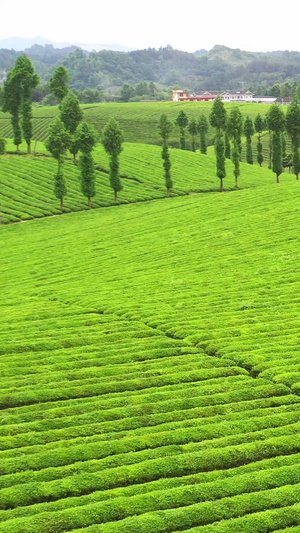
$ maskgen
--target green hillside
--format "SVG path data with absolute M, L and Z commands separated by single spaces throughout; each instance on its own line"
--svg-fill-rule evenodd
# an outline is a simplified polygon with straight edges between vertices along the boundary
M 53 158 L 42 156 L 26 156 L 8 155 L 0 157 L 0 197 L 3 222 L 7 222 L 52 215 L 60 213 L 60 203 L 54 195 L 53 188 L 54 176 L 58 166 Z M 137 202 L 166 197 L 166 192 L 160 147 L 153 145 L 130 144 L 126 143 L 120 158 L 120 166 L 123 188 L 119 196 L 120 203 Z M 171 148 L 172 174 L 174 185 L 173 195 L 177 196 L 195 192 L 205 192 L 219 190 L 219 180 L 216 176 L 215 159 L 214 155 L 206 155 Z M 93 201 L 94 208 L 115 204 L 113 192 L 109 185 L 109 159 L 102 146 L 98 145 L 93 153 L 96 163 L 96 195 Z M 87 202 L 80 191 L 79 169 L 68 159 L 64 166 L 68 190 L 65 200 L 65 208 L 66 212 L 87 209 Z M 261 186 L 275 182 L 275 177 L 271 171 L 254 166 L 241 164 L 240 188 Z M 225 187 L 228 190 L 234 189 L 233 164 L 228 160 Z M 46 153 L 43 143 L 39 143 L 37 149 Z M 283 176 L 285 181 L 293 182 L 295 177 Z
M 208 118 L 212 106 L 212 102 L 146 102 L 144 103 L 108 103 L 82 106 L 84 110 L 84 118 L 93 124 L 100 134 L 107 121 L 112 117 L 118 120 L 124 133 L 125 141 L 132 143 L 141 142 L 139 143 L 161 144 L 161 140 L 159 136 L 157 126 L 162 113 L 166 113 L 169 119 L 174 122 L 180 110 L 184 110 L 189 118 L 197 120 L 203 112 Z M 58 114 L 58 107 L 42 107 L 33 109 L 33 124 L 34 138 L 42 141 L 46 139 L 51 121 Z M 253 120 L 259 112 L 264 117 L 270 106 L 266 104 L 241 103 L 243 104 L 225 104 L 226 109 L 229 113 L 232 107 L 238 105 L 244 117 L 248 114 Z M 0 116 L 0 135 L 7 137 L 12 137 L 12 130 L 8 114 L 2 114 L 2 119 Z M 175 147 L 179 147 L 179 129 L 174 125 L 170 141 L 171 145 Z M 209 129 L 208 140 L 211 145 L 213 138 L 214 133 L 212 128 Z M 188 146 L 190 141 L 188 133 Z
M 298 229 L 300 213 L 299 182 L 272 184 L 225 194 L 203 194 L 123 206 L 1 227 L 0 234 L 1 315 L 0 352 L 1 356 L 0 501 L 0 530 L 6 533 L 31 532 L 163 533 L 185 531 L 192 533 L 238 533 L 297 532 L 300 526 L 299 347 L 299 308 Z

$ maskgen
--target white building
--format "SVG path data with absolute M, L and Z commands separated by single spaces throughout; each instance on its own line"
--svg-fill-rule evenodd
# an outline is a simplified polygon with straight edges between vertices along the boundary
M 241 91 L 231 92 L 233 91 L 226 91 L 222 93 L 221 94 L 222 100 L 225 102 L 253 102 L 253 99 L 254 95 L 252 92 L 248 91 L 245 92 Z

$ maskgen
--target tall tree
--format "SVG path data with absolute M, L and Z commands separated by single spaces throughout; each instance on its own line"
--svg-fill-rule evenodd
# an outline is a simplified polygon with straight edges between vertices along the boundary
M 97 133 L 93 125 L 83 121 L 77 128 L 74 141 L 79 149 L 82 153 L 80 157 L 79 164 L 80 166 L 81 188 L 83 195 L 87 197 L 88 201 L 88 206 L 92 208 L 92 198 L 96 195 L 95 181 L 94 162 L 92 154 L 92 151 L 96 143 L 97 137 Z
M 68 83 L 70 80 L 69 71 L 62 65 L 55 70 L 51 79 L 50 80 L 50 90 L 53 95 L 61 102 L 67 94 L 69 89 L 68 87 Z
M 241 113 L 238 107 L 234 107 L 231 111 L 227 123 L 227 131 L 229 135 L 234 142 L 238 151 L 239 155 L 239 159 L 241 160 L 241 149 L 242 145 L 241 138 L 243 130 L 243 118 Z
M 235 186 L 237 189 L 239 185 L 238 183 L 238 179 L 240 175 L 240 157 L 239 146 L 236 140 L 237 139 L 233 139 L 233 145 L 231 157 L 234 166 Z
M 230 138 L 228 133 L 226 129 L 224 137 L 225 149 L 225 158 L 227 159 L 231 159 L 231 149 Z
M 272 169 L 276 176 L 276 180 L 279 184 L 279 177 L 283 170 L 282 159 L 282 143 L 281 134 L 285 128 L 285 117 L 284 113 L 278 104 L 272 104 L 272 105 L 267 115 L 268 127 L 271 132 L 272 150 Z
M 119 156 L 122 150 L 123 136 L 123 132 L 121 131 L 119 123 L 115 119 L 111 118 L 104 128 L 102 135 L 102 142 L 105 150 L 110 156 L 110 183 L 111 187 L 114 191 L 115 201 L 118 201 L 118 192 L 122 190 L 122 186 L 120 178 L 119 169 Z
M 299 180 L 300 164 L 300 156 L 299 152 L 300 142 L 300 107 L 299 102 L 296 97 L 288 107 L 286 115 L 286 129 L 289 136 L 291 140 L 292 148 L 292 155 L 293 171 L 295 175 L 297 180 Z
M 162 150 L 162 154 L 163 164 L 165 175 L 165 182 L 168 196 L 171 196 L 172 189 L 173 187 L 173 183 L 171 175 L 171 163 L 168 145 L 168 140 L 173 128 L 172 122 L 170 122 L 165 114 L 161 114 L 160 121 L 158 126 L 158 130 L 163 142 Z
M 19 84 L 21 96 L 21 101 L 22 129 L 25 140 L 27 144 L 27 152 L 31 154 L 32 125 L 32 97 L 34 89 L 39 85 L 39 76 L 35 73 L 33 63 L 25 54 L 18 57 L 14 67 Z
M 208 130 L 208 122 L 206 116 L 202 113 L 200 116 L 197 124 L 200 137 L 200 152 L 203 154 L 207 154 L 207 142 L 206 137 Z
M 254 133 L 254 128 L 253 123 L 250 117 L 247 114 L 247 116 L 244 123 L 244 133 L 246 137 L 246 160 L 248 164 L 253 164 L 252 143 L 252 137 Z
M 11 115 L 11 121 L 13 129 L 13 141 L 16 147 L 17 151 L 19 151 L 19 146 L 22 141 L 22 136 L 20 124 L 20 117 L 21 95 L 18 78 L 17 77 L 14 69 L 11 69 L 4 84 L 3 91 L 3 106 L 2 108 L 4 112 L 9 112 Z
M 188 124 L 188 118 L 186 114 L 182 109 L 175 120 L 175 124 L 179 127 L 180 133 L 180 148 L 185 151 L 186 147 L 185 130 Z
M 60 109 L 60 117 L 66 128 L 72 136 L 74 134 L 79 124 L 83 117 L 83 113 L 80 107 L 80 103 L 78 98 L 73 91 L 69 91 L 62 101 L 59 107 Z
M 12 115 L 11 120 L 13 128 L 14 140 L 17 150 L 19 150 L 19 146 L 22 141 L 22 134 L 20 124 L 20 114 L 22 117 L 22 128 L 25 139 L 27 143 L 27 149 L 29 154 L 31 150 L 32 126 L 31 120 L 32 114 L 32 97 L 33 91 L 39 82 L 39 77 L 35 74 L 33 65 L 30 59 L 25 54 L 18 57 L 14 66 L 9 73 L 3 89 L 3 111 L 7 111 Z
M 262 146 L 261 139 L 261 135 L 263 131 L 264 131 L 266 127 L 265 121 L 261 116 L 259 112 L 254 121 L 255 130 L 258 134 L 257 151 L 257 161 L 260 166 L 262 166 L 263 160 Z
M 241 112 L 238 107 L 234 107 L 231 111 L 227 123 L 227 130 L 228 134 L 232 140 L 233 146 L 232 148 L 231 159 L 234 165 L 235 187 L 238 187 L 238 179 L 240 175 L 241 146 L 241 141 L 242 129 L 243 125 Z
M 213 104 L 209 119 L 210 123 L 216 130 L 215 144 L 216 164 L 217 176 L 220 180 L 220 190 L 223 191 L 224 189 L 223 185 L 223 181 L 226 176 L 225 157 L 225 153 L 224 132 L 226 128 L 226 110 L 223 102 L 220 96 L 216 98 Z
M 80 107 L 79 99 L 73 91 L 69 91 L 62 101 L 60 105 L 60 117 L 65 126 L 67 130 L 72 136 L 72 141 L 70 146 L 70 150 L 73 155 L 74 163 L 76 165 L 76 155 L 78 151 L 78 146 L 75 140 L 74 136 L 77 128 L 83 117 L 83 113 Z
M 196 144 L 195 139 L 198 132 L 198 129 L 196 121 L 194 119 L 190 121 L 188 125 L 188 130 L 192 138 L 192 151 L 195 152 L 196 148 Z
M 61 211 L 63 212 L 64 206 L 64 198 L 67 193 L 67 189 L 66 184 L 63 173 L 63 167 L 64 155 L 69 147 L 71 140 L 70 135 L 67 131 L 62 121 L 58 117 L 51 125 L 49 129 L 49 133 L 47 141 L 45 143 L 46 147 L 58 162 L 58 168 L 57 172 L 55 176 L 54 191 L 55 196 L 60 200 L 61 207 Z

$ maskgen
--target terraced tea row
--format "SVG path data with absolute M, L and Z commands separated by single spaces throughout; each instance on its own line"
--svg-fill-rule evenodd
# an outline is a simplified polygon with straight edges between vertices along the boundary
M 230 194 L 197 195 L 89 212 L 1 228 L 2 326 L 0 336 L 1 355 L 0 504 L 0 531 L 7 532 L 179 532 L 266 532 L 298 529 L 300 482 L 299 396 L 295 394 L 300 378 L 297 361 L 299 321 L 298 306 L 297 234 L 300 192 L 298 183 L 263 186 Z
M 61 213 L 59 202 L 54 196 L 53 187 L 54 176 L 57 170 L 57 164 L 51 157 L 5 156 L 0 159 L 1 204 L 4 222 L 23 220 Z M 120 203 L 136 202 L 165 197 L 166 193 L 161 156 L 161 148 L 155 146 L 135 144 L 125 144 L 121 157 L 121 170 L 123 189 L 119 195 Z M 193 192 L 204 192 L 218 190 L 219 184 L 216 176 L 214 156 L 206 156 L 174 149 L 171 150 L 172 172 L 174 184 L 173 194 L 177 196 Z M 97 167 L 96 178 L 96 195 L 93 200 L 94 207 L 108 206 L 115 203 L 113 193 L 109 185 L 109 160 L 102 146 L 98 144 L 94 154 Z M 65 208 L 67 212 L 87 209 L 87 203 L 80 190 L 79 169 L 69 161 L 65 161 L 65 169 L 68 191 L 65 201 Z M 274 177 L 271 171 L 243 164 L 240 182 L 241 187 L 255 187 L 274 182 Z M 233 168 L 231 162 L 228 162 L 228 175 L 225 186 L 229 190 L 234 188 Z M 285 176 L 284 180 L 294 181 L 294 177 Z
M 291 395 L 285 386 L 271 384 L 268 380 L 252 378 L 228 360 L 215 360 L 183 340 L 170 338 L 158 329 L 149 327 L 141 322 L 112 314 L 81 313 L 78 307 L 66 307 L 54 302 L 29 300 L 17 309 L 24 319 L 11 323 L 14 306 L 7 305 L 1 333 L 1 388 L 2 422 L 0 442 L 1 471 L 0 488 L 0 531 L 67 531 L 71 528 L 85 528 L 97 523 L 98 527 L 126 531 L 128 517 L 133 531 L 141 531 L 150 511 L 157 531 L 157 518 L 163 509 L 180 517 L 184 527 L 190 527 L 192 506 L 202 511 L 195 524 L 208 522 L 202 510 L 215 508 L 213 518 L 228 498 L 232 507 L 226 514 L 234 517 L 236 497 L 253 500 L 257 491 L 279 497 L 289 481 L 296 495 L 300 441 L 297 437 L 299 398 Z M 286 454 L 285 458 L 273 460 L 279 451 Z M 171 519 L 167 531 L 173 531 L 175 526 Z
M 105 125 L 111 117 L 115 118 L 120 124 L 125 136 L 125 141 L 131 143 L 161 144 L 161 140 L 157 128 L 161 114 L 166 113 L 173 124 L 181 109 L 185 112 L 190 120 L 195 119 L 197 121 L 201 114 L 205 114 L 208 119 L 212 106 L 212 102 L 141 102 L 137 103 L 122 103 L 86 104 L 81 106 L 84 111 L 84 118 L 95 126 L 100 134 Z M 49 126 L 54 117 L 58 114 L 58 106 L 33 108 L 33 125 L 34 139 L 43 141 L 47 138 Z M 248 115 L 254 120 L 259 112 L 264 117 L 271 105 L 264 104 L 242 103 L 238 105 L 244 117 Z M 0 136 L 8 137 L 12 137 L 12 129 L 8 114 L 4 114 L 4 118 L 0 118 Z M 175 147 L 179 147 L 179 129 L 174 125 L 170 140 L 171 145 Z M 208 140 L 209 145 L 213 143 L 214 132 L 213 128 L 209 127 Z M 237 106 L 236 103 L 232 104 L 225 104 L 226 109 L 229 113 L 232 108 Z

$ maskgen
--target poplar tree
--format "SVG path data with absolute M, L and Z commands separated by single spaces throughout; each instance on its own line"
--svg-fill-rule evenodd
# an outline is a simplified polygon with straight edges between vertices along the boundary
M 292 157 L 293 171 L 295 175 L 297 180 L 299 180 L 300 166 L 300 156 L 299 152 L 300 142 L 300 107 L 298 99 L 294 99 L 292 103 L 288 107 L 286 115 L 286 130 L 291 140 L 292 148 Z
M 285 128 L 285 116 L 282 110 L 278 104 L 272 104 L 267 116 L 268 126 L 271 132 L 272 152 L 272 169 L 276 176 L 276 180 L 279 184 L 279 175 L 283 172 L 282 157 L 282 143 L 281 134 Z
M 188 125 L 188 130 L 192 138 L 192 150 L 194 153 L 196 149 L 195 138 L 198 132 L 198 129 L 196 121 L 193 119 Z
M 32 99 L 33 91 L 39 83 L 39 76 L 35 74 L 34 67 L 30 59 L 25 55 L 20 55 L 17 59 L 14 67 L 19 81 L 21 96 L 21 108 L 22 122 L 21 120 L 23 134 L 27 145 L 27 152 L 31 154 L 32 125 Z
M 120 178 L 119 169 L 119 156 L 122 151 L 122 145 L 124 138 L 119 123 L 115 119 L 111 118 L 104 128 L 102 135 L 102 143 L 106 152 L 110 155 L 110 183 L 111 187 L 114 191 L 115 201 L 118 201 L 118 192 L 122 190 L 122 186 Z
M 7 111 L 12 115 L 11 120 L 13 129 L 14 141 L 18 152 L 22 139 L 22 133 L 20 125 L 20 115 L 22 118 L 22 126 L 23 134 L 27 144 L 27 152 L 31 153 L 32 125 L 32 97 L 33 91 L 37 86 L 39 82 L 39 76 L 35 75 L 33 63 L 25 54 L 18 57 L 13 68 L 9 71 L 3 90 L 3 111 Z
M 70 147 L 70 151 L 73 155 L 74 164 L 76 164 L 76 155 L 79 149 L 74 136 L 77 128 L 81 121 L 83 117 L 83 113 L 80 107 L 80 103 L 78 98 L 73 91 L 69 91 L 62 101 L 59 107 L 60 109 L 60 117 L 65 126 L 67 130 L 72 136 L 72 141 Z
M 213 102 L 212 110 L 210 114 L 209 120 L 211 125 L 216 129 L 215 145 L 216 163 L 217 175 L 220 180 L 220 190 L 223 191 L 223 181 L 226 176 L 225 157 L 225 153 L 224 132 L 226 128 L 226 112 L 224 104 L 220 96 Z
M 3 91 L 3 104 L 2 108 L 4 112 L 9 112 L 11 115 L 11 120 L 13 131 L 13 141 L 16 147 L 17 151 L 19 151 L 19 146 L 22 141 L 22 136 L 20 124 L 20 117 L 21 95 L 18 79 L 14 69 L 11 69 L 8 74 L 7 79 L 4 84 Z
M 180 148 L 183 150 L 187 149 L 186 148 L 185 130 L 188 124 L 188 118 L 186 114 L 183 110 L 181 110 L 178 115 L 175 121 L 175 124 L 179 127 L 180 131 Z
M 202 114 L 199 119 L 197 124 L 200 137 L 200 152 L 203 154 L 207 154 L 207 142 L 206 137 L 208 130 L 208 122 L 206 116 Z
M 257 161 L 260 166 L 262 166 L 263 160 L 264 160 L 262 151 L 261 134 L 264 130 L 266 125 L 264 120 L 261 116 L 259 112 L 254 121 L 254 124 L 255 130 L 258 134 L 257 151 Z
M 226 129 L 225 134 L 224 140 L 225 144 L 225 158 L 227 159 L 231 159 L 231 151 L 230 138 L 228 133 Z
M 62 121 L 58 118 L 50 125 L 48 138 L 45 144 L 46 147 L 58 162 L 58 167 L 57 172 L 55 176 L 54 189 L 54 193 L 56 198 L 60 199 L 61 210 L 63 213 L 64 205 L 64 198 L 67 193 L 67 188 L 66 183 L 64 178 L 63 169 L 64 155 L 69 147 L 71 140 L 70 135 L 67 131 Z
M 173 183 L 171 175 L 171 162 L 169 152 L 168 144 L 168 140 L 173 128 L 172 123 L 170 122 L 165 114 L 161 114 L 160 121 L 158 127 L 159 133 L 162 139 L 163 143 L 162 150 L 162 154 L 163 164 L 165 176 L 165 181 L 167 192 L 167 196 L 171 196 L 172 189 L 173 187 Z
M 240 175 L 240 157 L 239 146 L 236 140 L 237 139 L 233 139 L 233 147 L 231 157 L 234 166 L 235 186 L 237 189 L 238 187 L 238 179 Z
M 232 140 L 234 140 L 239 156 L 240 161 L 241 159 L 241 149 L 242 145 L 241 138 L 243 130 L 243 118 L 241 113 L 238 107 L 234 107 L 231 111 L 227 123 L 227 131 Z
M 253 164 L 252 142 L 252 136 L 254 133 L 254 128 L 253 123 L 250 117 L 247 114 L 244 125 L 244 133 L 246 137 L 246 160 L 248 164 Z
M 92 206 L 92 198 L 96 195 L 95 180 L 95 170 L 93 157 L 91 153 L 96 143 L 97 137 L 97 133 L 94 127 L 90 124 L 86 122 L 82 122 L 77 128 L 75 136 L 75 142 L 79 150 L 82 152 L 79 160 L 81 184 L 81 189 L 83 194 L 88 200 L 88 205 L 90 209 Z
M 69 90 L 68 85 L 70 78 L 68 70 L 63 66 L 59 66 L 54 72 L 52 77 L 50 80 L 50 90 L 53 95 L 61 102 L 67 94 Z

